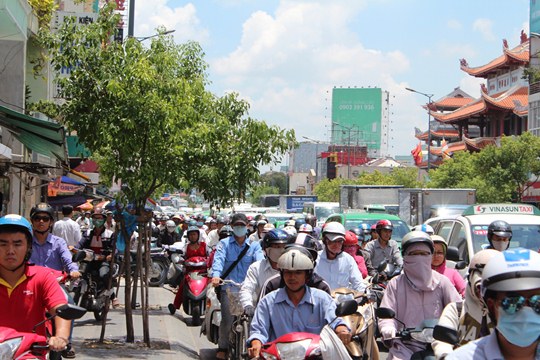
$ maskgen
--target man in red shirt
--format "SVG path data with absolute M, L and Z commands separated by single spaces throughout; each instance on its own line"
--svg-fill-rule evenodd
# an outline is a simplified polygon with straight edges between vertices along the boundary
M 32 228 L 29 222 L 19 215 L 11 214 L 0 218 L 0 309 L 0 326 L 9 327 L 21 332 L 32 332 L 34 326 L 45 319 L 45 311 L 54 314 L 58 307 L 67 303 L 67 299 L 51 270 L 43 267 L 28 264 L 32 248 Z M 62 351 L 67 347 L 70 330 L 70 321 L 55 317 L 56 333 L 47 341 L 52 351 Z M 38 334 L 45 335 L 45 325 L 36 328 Z

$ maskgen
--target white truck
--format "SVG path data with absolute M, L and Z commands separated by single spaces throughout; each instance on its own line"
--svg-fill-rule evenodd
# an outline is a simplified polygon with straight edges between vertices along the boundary
M 457 189 L 417 188 L 403 188 L 398 191 L 399 199 L 399 217 L 411 226 L 423 223 L 430 218 L 439 216 L 458 215 L 462 213 L 464 209 L 471 205 L 476 203 L 476 189 Z
M 403 189 L 403 186 L 368 185 L 340 185 L 340 200 L 339 202 L 342 213 L 352 209 L 359 210 L 367 210 L 375 205 L 385 206 L 397 206 L 399 198 L 399 189 Z

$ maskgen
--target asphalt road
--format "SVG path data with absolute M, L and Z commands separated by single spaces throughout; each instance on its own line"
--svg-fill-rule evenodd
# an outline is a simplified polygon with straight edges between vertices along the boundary
M 135 333 L 135 344 L 125 344 L 126 328 L 124 309 L 123 305 L 117 309 L 111 309 L 108 315 L 105 333 L 104 341 L 101 345 L 96 341 L 100 338 L 101 328 L 101 323 L 96 322 L 92 313 L 87 313 L 83 318 L 76 320 L 73 335 L 73 343 L 78 359 L 101 359 L 105 358 L 114 359 L 215 359 L 217 345 L 210 343 L 204 335 L 200 335 L 200 326 L 190 326 L 191 318 L 178 310 L 175 315 L 170 315 L 167 306 L 174 298 L 174 294 L 169 287 L 149 288 L 149 327 L 151 343 L 151 348 L 147 348 L 143 343 L 142 322 L 141 310 L 135 309 L 133 318 Z M 124 303 L 123 287 L 121 287 L 119 297 L 121 303 Z M 386 359 L 387 353 L 382 353 L 381 359 Z

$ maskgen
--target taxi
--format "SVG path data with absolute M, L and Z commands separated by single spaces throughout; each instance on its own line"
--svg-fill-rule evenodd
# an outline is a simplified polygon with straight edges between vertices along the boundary
M 510 224 L 513 234 L 509 247 L 523 247 L 538 252 L 540 248 L 540 211 L 537 207 L 528 204 L 508 203 L 506 204 L 478 204 L 469 206 L 458 216 L 440 217 L 434 228 L 434 233 L 445 238 L 449 246 L 457 247 L 461 259 L 468 264 L 475 253 L 488 247 L 487 230 L 490 223 L 496 220 L 503 220 Z

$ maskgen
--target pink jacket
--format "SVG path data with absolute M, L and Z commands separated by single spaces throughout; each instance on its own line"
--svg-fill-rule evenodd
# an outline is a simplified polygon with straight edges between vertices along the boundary
M 432 267 L 432 269 L 445 276 L 449 279 L 456 289 L 461 296 L 464 297 L 465 293 L 466 286 L 466 282 L 458 271 L 454 269 L 446 267 L 446 260 L 440 266 L 436 267 Z
M 380 306 L 393 309 L 396 314 L 395 318 L 404 322 L 406 327 L 417 327 L 424 319 L 430 319 L 439 318 L 445 306 L 452 302 L 462 301 L 462 299 L 448 278 L 434 271 L 433 272 L 433 280 L 435 287 L 433 291 L 420 291 L 413 288 L 410 284 L 404 273 L 390 280 Z M 393 340 L 388 359 L 410 359 L 413 353 L 424 348 L 421 346 L 416 346 L 408 342 L 407 347 L 399 340 Z M 379 319 L 379 328 L 392 327 L 398 331 L 402 329 L 402 325 L 393 319 Z
M 363 257 L 358 255 L 354 255 L 353 258 L 354 258 L 361 273 L 363 278 L 366 278 L 368 273 L 364 258 Z

